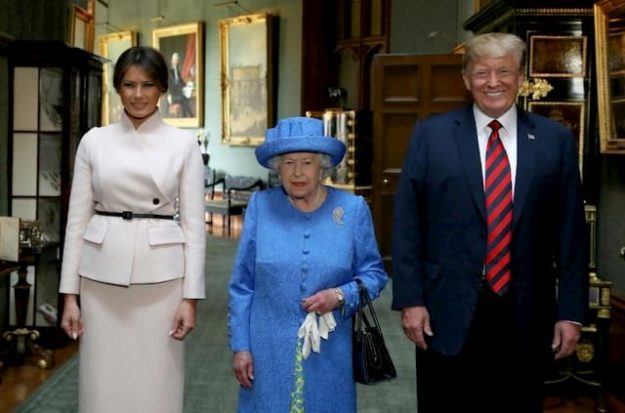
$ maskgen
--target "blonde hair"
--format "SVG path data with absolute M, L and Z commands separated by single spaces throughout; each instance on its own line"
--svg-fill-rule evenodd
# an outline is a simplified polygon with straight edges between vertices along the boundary
M 526 46 L 524 41 L 519 37 L 510 33 L 502 33 L 494 32 L 477 35 L 468 40 L 465 45 L 465 52 L 462 59 L 462 70 L 465 74 L 470 65 L 475 61 L 481 58 L 497 58 L 512 55 L 518 64 L 519 71 L 522 71 L 525 64 Z

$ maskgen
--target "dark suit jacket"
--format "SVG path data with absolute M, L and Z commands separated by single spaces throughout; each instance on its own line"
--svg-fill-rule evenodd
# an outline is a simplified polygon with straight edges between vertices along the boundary
M 447 355 L 457 354 L 463 346 L 481 289 L 483 264 L 486 247 L 485 203 L 476 129 L 472 106 L 428 118 L 416 125 L 398 186 L 395 202 L 393 241 L 393 308 L 398 310 L 405 307 L 425 305 L 428 309 L 434 334 L 430 344 L 434 350 Z M 533 348 L 549 339 L 555 320 L 582 321 L 586 309 L 588 248 L 581 187 L 574 139 L 571 131 L 552 120 L 523 111 L 518 108 L 518 156 L 515 188 L 512 251 L 512 283 L 509 291 L 515 303 L 515 327 L 522 347 Z

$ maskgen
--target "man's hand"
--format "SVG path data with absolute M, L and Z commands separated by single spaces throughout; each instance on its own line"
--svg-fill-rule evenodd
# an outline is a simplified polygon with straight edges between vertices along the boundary
M 581 336 L 581 325 L 568 321 L 557 321 L 554 328 L 554 336 L 552 344 L 552 349 L 555 354 L 555 359 L 558 360 L 569 356 L 576 350 L 576 346 Z
M 402 309 L 401 322 L 402 327 L 406 336 L 420 348 L 424 350 L 427 349 L 427 345 L 425 341 L 425 335 L 432 337 L 433 333 L 430 324 L 429 314 L 425 306 L 417 306 L 415 307 L 407 307 Z

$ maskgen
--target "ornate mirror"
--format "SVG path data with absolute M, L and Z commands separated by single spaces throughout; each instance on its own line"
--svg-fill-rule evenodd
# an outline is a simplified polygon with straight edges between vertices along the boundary
M 625 0 L 600 0 L 595 5 L 595 22 L 598 100 L 598 113 L 601 153 L 614 154 L 625 154 Z

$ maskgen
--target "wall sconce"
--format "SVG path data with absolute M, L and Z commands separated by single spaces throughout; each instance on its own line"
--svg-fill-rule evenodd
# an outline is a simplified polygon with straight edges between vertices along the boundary
M 234 0 L 230 1 L 227 1 L 215 4 L 214 3 L 214 7 L 218 7 L 229 6 L 233 5 L 236 6 L 248 14 L 252 14 L 253 12 L 240 4 L 238 0 Z

